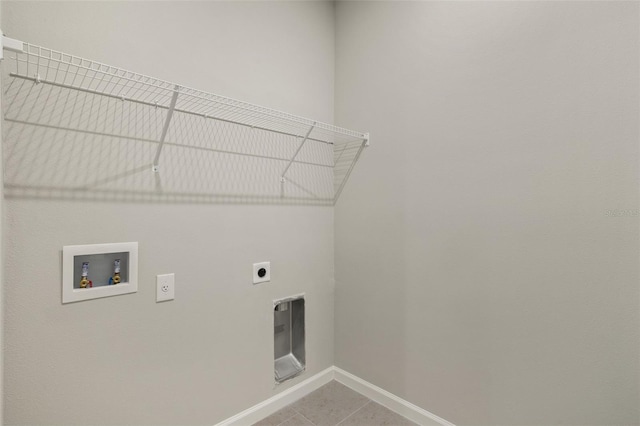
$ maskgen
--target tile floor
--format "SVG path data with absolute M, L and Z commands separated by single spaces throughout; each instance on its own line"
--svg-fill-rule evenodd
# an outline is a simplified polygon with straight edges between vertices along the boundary
M 337 382 L 333 381 L 268 417 L 254 424 L 254 426 L 348 426 L 375 426 L 379 425 L 390 426 L 410 426 L 416 424 L 376 403 L 364 396 Z

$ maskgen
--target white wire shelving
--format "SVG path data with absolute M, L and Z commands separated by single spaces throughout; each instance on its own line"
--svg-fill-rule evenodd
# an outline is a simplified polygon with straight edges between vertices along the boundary
M 322 204 L 335 204 L 364 148 L 369 144 L 369 135 L 202 91 L 68 54 L 2 37 L 4 50 L 3 71 L 3 98 L 5 153 L 5 187 L 23 189 L 90 190 L 203 196 L 207 194 L 226 197 L 306 200 Z

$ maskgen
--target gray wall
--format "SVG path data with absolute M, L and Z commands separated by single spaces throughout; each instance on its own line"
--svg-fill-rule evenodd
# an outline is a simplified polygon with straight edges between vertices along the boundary
M 12 198 L 5 201 L 6 278 L 3 326 L 5 333 L 5 422 L 9 424 L 214 424 L 333 364 L 333 208 L 302 206 L 123 202 Z M 334 12 L 332 3 L 160 2 L 2 2 L 2 29 L 9 36 L 175 82 L 329 122 L 333 120 Z M 139 292 L 133 294 L 61 306 L 61 250 L 63 245 L 113 242 L 139 241 Z M 304 292 L 307 297 L 307 374 L 274 390 L 273 357 L 272 300 Z M 155 304 L 155 274 L 176 273 L 176 301 Z M 256 286 L 251 285 L 252 262 L 271 260 L 272 283 Z
M 4 264 L 4 240 L 3 236 L 4 230 L 4 189 L 3 185 L 0 185 L 0 318 L 4 319 Z M 0 425 L 3 425 L 4 401 L 4 327 L 0 326 Z M 0 160 L 0 177 L 3 175 L 3 161 Z M 2 158 L 2 143 L 0 143 L 0 159 Z M 0 135 L 2 135 L 2 120 L 0 120 Z M 0 21 L 1 23 L 2 11 L 0 6 Z M 0 103 L 2 100 L 2 91 L 0 91 Z
M 313 2 L 244 3 L 84 3 L 2 1 L 2 29 L 11 36 L 213 92 L 331 122 L 333 118 L 334 40 L 336 48 L 336 123 L 372 132 L 372 147 L 365 152 L 339 202 L 335 215 L 336 316 L 336 365 L 458 424 L 638 424 L 638 333 L 638 171 L 638 5 L 634 3 L 579 2 L 415 3 L 337 3 L 335 41 L 333 5 Z M 6 280 L 5 291 L 5 423 L 49 423 L 210 424 L 236 413 L 333 364 L 334 217 L 330 207 L 83 201 L 11 198 L 5 201 Z M 64 244 L 140 241 L 140 290 L 135 294 L 62 306 L 60 302 L 60 249 Z M 273 390 L 270 300 L 301 292 L 307 292 L 307 375 Z M 177 299 L 155 305 L 155 274 L 176 272 Z M 250 263 L 271 259 L 273 283 L 256 287 L 249 284 Z
M 638 107 L 638 2 L 341 2 L 337 3 L 336 122 L 372 132 L 372 145 L 361 160 L 336 208 L 336 365 L 457 424 L 534 425 L 559 424 L 639 424 L 639 374 Z M 610 209 L 634 209 L 607 216 Z

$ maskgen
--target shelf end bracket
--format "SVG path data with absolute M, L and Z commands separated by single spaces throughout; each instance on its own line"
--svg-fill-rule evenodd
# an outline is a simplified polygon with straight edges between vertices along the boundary
M 170 104 L 164 124 L 155 157 L 153 162 L 152 171 L 158 173 L 159 171 L 159 161 L 163 146 L 173 114 L 174 113 L 176 104 L 180 89 L 180 86 L 176 85 L 174 89 Z
M 22 53 L 24 52 L 24 43 L 21 41 L 7 37 L 0 31 L 0 46 L 0 60 L 4 59 L 4 49 L 11 51 Z
M 335 206 L 339 197 L 350 175 L 362 152 L 365 148 L 369 146 L 369 133 L 365 134 L 366 138 L 364 138 L 362 143 L 361 143 L 359 148 L 344 177 L 339 187 L 334 196 L 334 200 L 333 202 Z

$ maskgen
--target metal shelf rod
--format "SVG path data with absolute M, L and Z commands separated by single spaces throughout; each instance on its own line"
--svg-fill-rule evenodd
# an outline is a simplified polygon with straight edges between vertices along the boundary
M 8 118 L 4 118 L 6 122 L 14 123 L 18 124 L 36 126 L 44 128 L 72 132 L 76 132 L 90 135 L 131 140 L 157 144 L 159 140 L 131 136 L 120 134 L 115 134 L 79 129 L 68 127 L 50 125 Z M 291 160 L 287 158 L 265 155 L 260 155 L 227 150 L 204 147 L 187 145 L 165 140 L 164 144 L 180 148 L 219 153 L 224 154 L 266 159 L 287 162 Z M 325 164 L 308 161 L 302 161 L 298 160 L 293 163 L 304 165 L 315 166 L 325 168 L 334 168 L 333 164 Z
M 111 94 L 75 86 L 55 82 L 43 79 L 39 80 L 35 77 L 26 76 L 11 72 L 10 76 L 26 80 L 68 89 L 76 90 L 87 93 L 108 97 L 114 99 L 123 100 L 121 96 Z M 185 114 L 228 123 L 242 126 L 253 129 L 261 130 L 288 136 L 298 137 L 301 135 L 294 133 L 286 132 L 248 124 L 232 120 L 220 118 L 214 116 L 197 113 L 175 107 L 174 111 Z M 150 102 L 125 97 L 124 100 L 127 101 L 143 105 L 165 109 L 169 109 L 169 106 L 157 104 Z M 335 143 L 315 138 L 308 138 L 308 140 L 325 144 L 333 145 Z
M 42 56 L 41 51 L 36 57 L 52 62 L 67 65 L 62 56 L 69 56 L 70 60 L 77 59 L 81 63 L 71 63 L 74 67 L 90 72 L 103 74 L 117 79 L 117 85 L 129 90 L 135 89 L 135 84 L 140 84 L 159 91 L 167 92 L 171 89 L 162 85 L 168 83 L 158 79 L 93 61 L 51 50 L 45 49 L 50 52 L 50 56 Z M 227 106 L 233 108 L 254 112 L 287 122 L 294 123 L 298 125 L 308 125 L 309 119 L 251 104 L 222 96 L 199 91 L 199 90 L 183 86 L 183 93 L 188 97 L 194 98 Z M 363 134 L 323 123 L 315 123 L 316 127 L 334 133 L 354 137 L 359 137 Z M 85 60 L 91 65 L 96 65 L 98 69 L 83 65 Z M 76 77 L 87 78 L 87 73 L 83 76 L 76 73 Z M 53 51 L 61 56 L 57 58 L 52 56 Z M 103 92 L 95 91 L 96 94 L 107 95 Z M 23 77 L 19 73 L 11 76 Z M 22 53 L 32 54 L 23 49 Z M 102 67 L 107 67 L 107 71 L 103 71 Z M 125 83 L 118 83 L 124 79 Z M 121 93 L 115 97 L 122 97 Z M 72 89 L 77 86 L 68 86 Z M 252 109 L 257 107 L 259 111 Z M 118 72 L 124 73 L 119 76 Z M 27 45 L 33 47 L 37 46 Z

